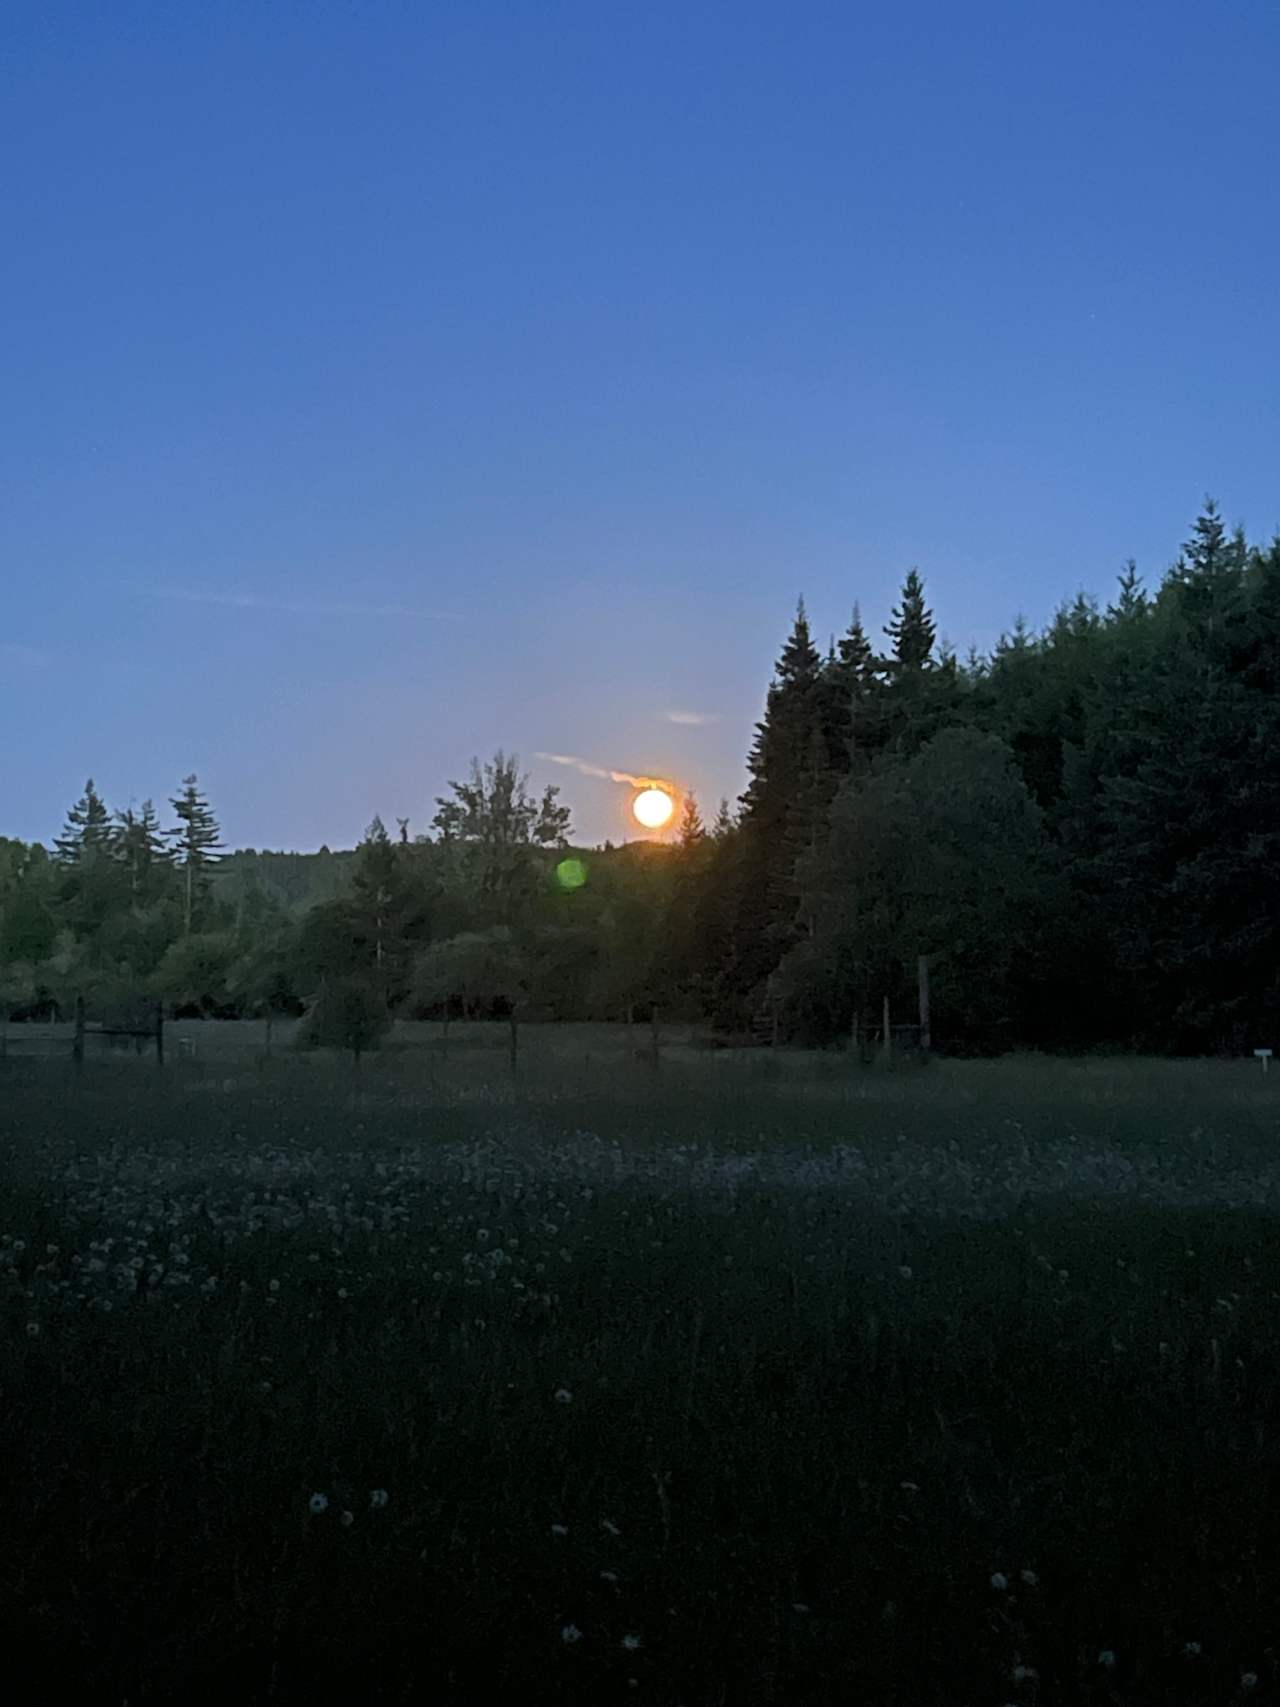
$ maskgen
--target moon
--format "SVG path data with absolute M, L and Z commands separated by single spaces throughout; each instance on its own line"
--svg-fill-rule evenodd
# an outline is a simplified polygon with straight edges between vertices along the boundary
M 661 787 L 650 786 L 637 793 L 632 802 L 632 812 L 638 823 L 646 829 L 659 830 L 669 824 L 674 814 L 675 804 L 671 795 Z

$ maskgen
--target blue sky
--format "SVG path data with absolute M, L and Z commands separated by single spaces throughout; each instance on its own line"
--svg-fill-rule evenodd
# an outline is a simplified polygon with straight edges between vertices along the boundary
M 350 846 L 375 810 L 426 829 L 435 796 L 474 754 L 516 748 L 538 781 L 560 780 L 586 840 L 621 832 L 625 790 L 539 761 L 539 751 L 674 777 L 713 802 L 742 786 L 742 758 L 798 593 L 824 640 L 857 600 L 878 628 L 908 567 L 918 564 L 945 635 L 986 649 L 1020 611 L 1036 625 L 1082 586 L 1105 596 L 1128 554 L 1154 579 L 1175 553 L 1206 490 L 1259 538 L 1280 526 L 1280 221 L 1275 94 L 1280 16 L 1274 4 L 712 4 L 265 4 L 76 6 L 8 0 L 0 18 L 0 833 L 50 838 L 89 773 L 115 805 L 168 793 L 195 769 L 237 846 Z

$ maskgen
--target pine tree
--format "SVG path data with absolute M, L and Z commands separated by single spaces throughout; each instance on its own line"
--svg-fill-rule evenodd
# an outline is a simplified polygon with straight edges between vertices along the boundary
M 184 875 L 184 932 L 191 932 L 195 896 L 208 868 L 217 862 L 221 845 L 219 827 L 207 801 L 200 792 L 196 774 L 184 778 L 182 793 L 170 801 L 179 823 L 170 833 L 178 864 Z
M 912 567 L 904 582 L 900 605 L 893 610 L 890 622 L 884 631 L 893 644 L 893 662 L 898 672 L 924 669 L 930 662 L 936 635 L 936 626 L 931 612 L 925 604 L 923 584 L 917 570 Z
M 87 781 L 83 797 L 69 810 L 63 834 L 54 841 L 58 857 L 64 864 L 77 864 L 107 849 L 110 840 L 111 818 L 108 808 L 96 791 L 93 779 Z

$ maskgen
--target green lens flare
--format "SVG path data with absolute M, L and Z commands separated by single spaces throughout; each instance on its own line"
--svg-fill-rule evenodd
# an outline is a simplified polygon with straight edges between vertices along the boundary
M 556 866 L 556 880 L 564 891 L 574 891 L 580 889 L 587 882 L 587 868 L 582 860 L 570 857 L 563 860 Z

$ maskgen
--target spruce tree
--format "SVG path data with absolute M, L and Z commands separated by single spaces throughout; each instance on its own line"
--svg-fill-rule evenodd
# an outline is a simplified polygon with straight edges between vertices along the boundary
M 732 1024 L 744 1024 L 796 930 L 797 898 L 793 869 L 798 841 L 804 834 L 799 822 L 810 810 L 812 799 L 812 758 L 816 737 L 825 744 L 822 659 L 813 643 L 803 600 L 799 602 L 794 625 L 780 656 L 747 764 L 751 780 L 742 798 L 742 812 L 733 858 L 734 910 L 733 954 L 720 979 L 721 1012 Z
M 677 835 L 678 846 L 686 852 L 705 844 L 707 835 L 695 794 L 691 791 L 684 795 Z
M 184 932 L 191 932 L 195 896 L 206 872 L 220 857 L 220 831 L 208 802 L 200 792 L 196 774 L 184 778 L 182 793 L 170 802 L 179 823 L 170 833 L 178 864 L 184 875 Z
M 1107 615 L 1110 620 L 1132 620 L 1144 615 L 1149 606 L 1135 560 L 1131 557 L 1126 562 L 1124 571 L 1118 578 L 1118 597 L 1107 607 Z
M 116 859 L 124 868 L 128 876 L 130 896 L 134 905 L 142 904 L 153 887 L 156 874 L 170 864 L 170 857 L 152 800 L 147 799 L 137 813 L 131 807 L 117 813 L 112 838 L 112 850 Z
M 900 605 L 894 608 L 885 632 L 893 644 L 893 662 L 898 672 L 922 669 L 930 663 L 936 635 L 936 626 L 931 612 L 925 604 L 923 584 L 916 568 L 911 568 L 904 582 Z
M 58 857 L 64 864 L 77 864 L 107 848 L 110 840 L 111 816 L 106 804 L 97 793 L 91 777 L 86 783 L 84 794 L 68 812 L 66 825 L 62 835 L 54 840 Z

